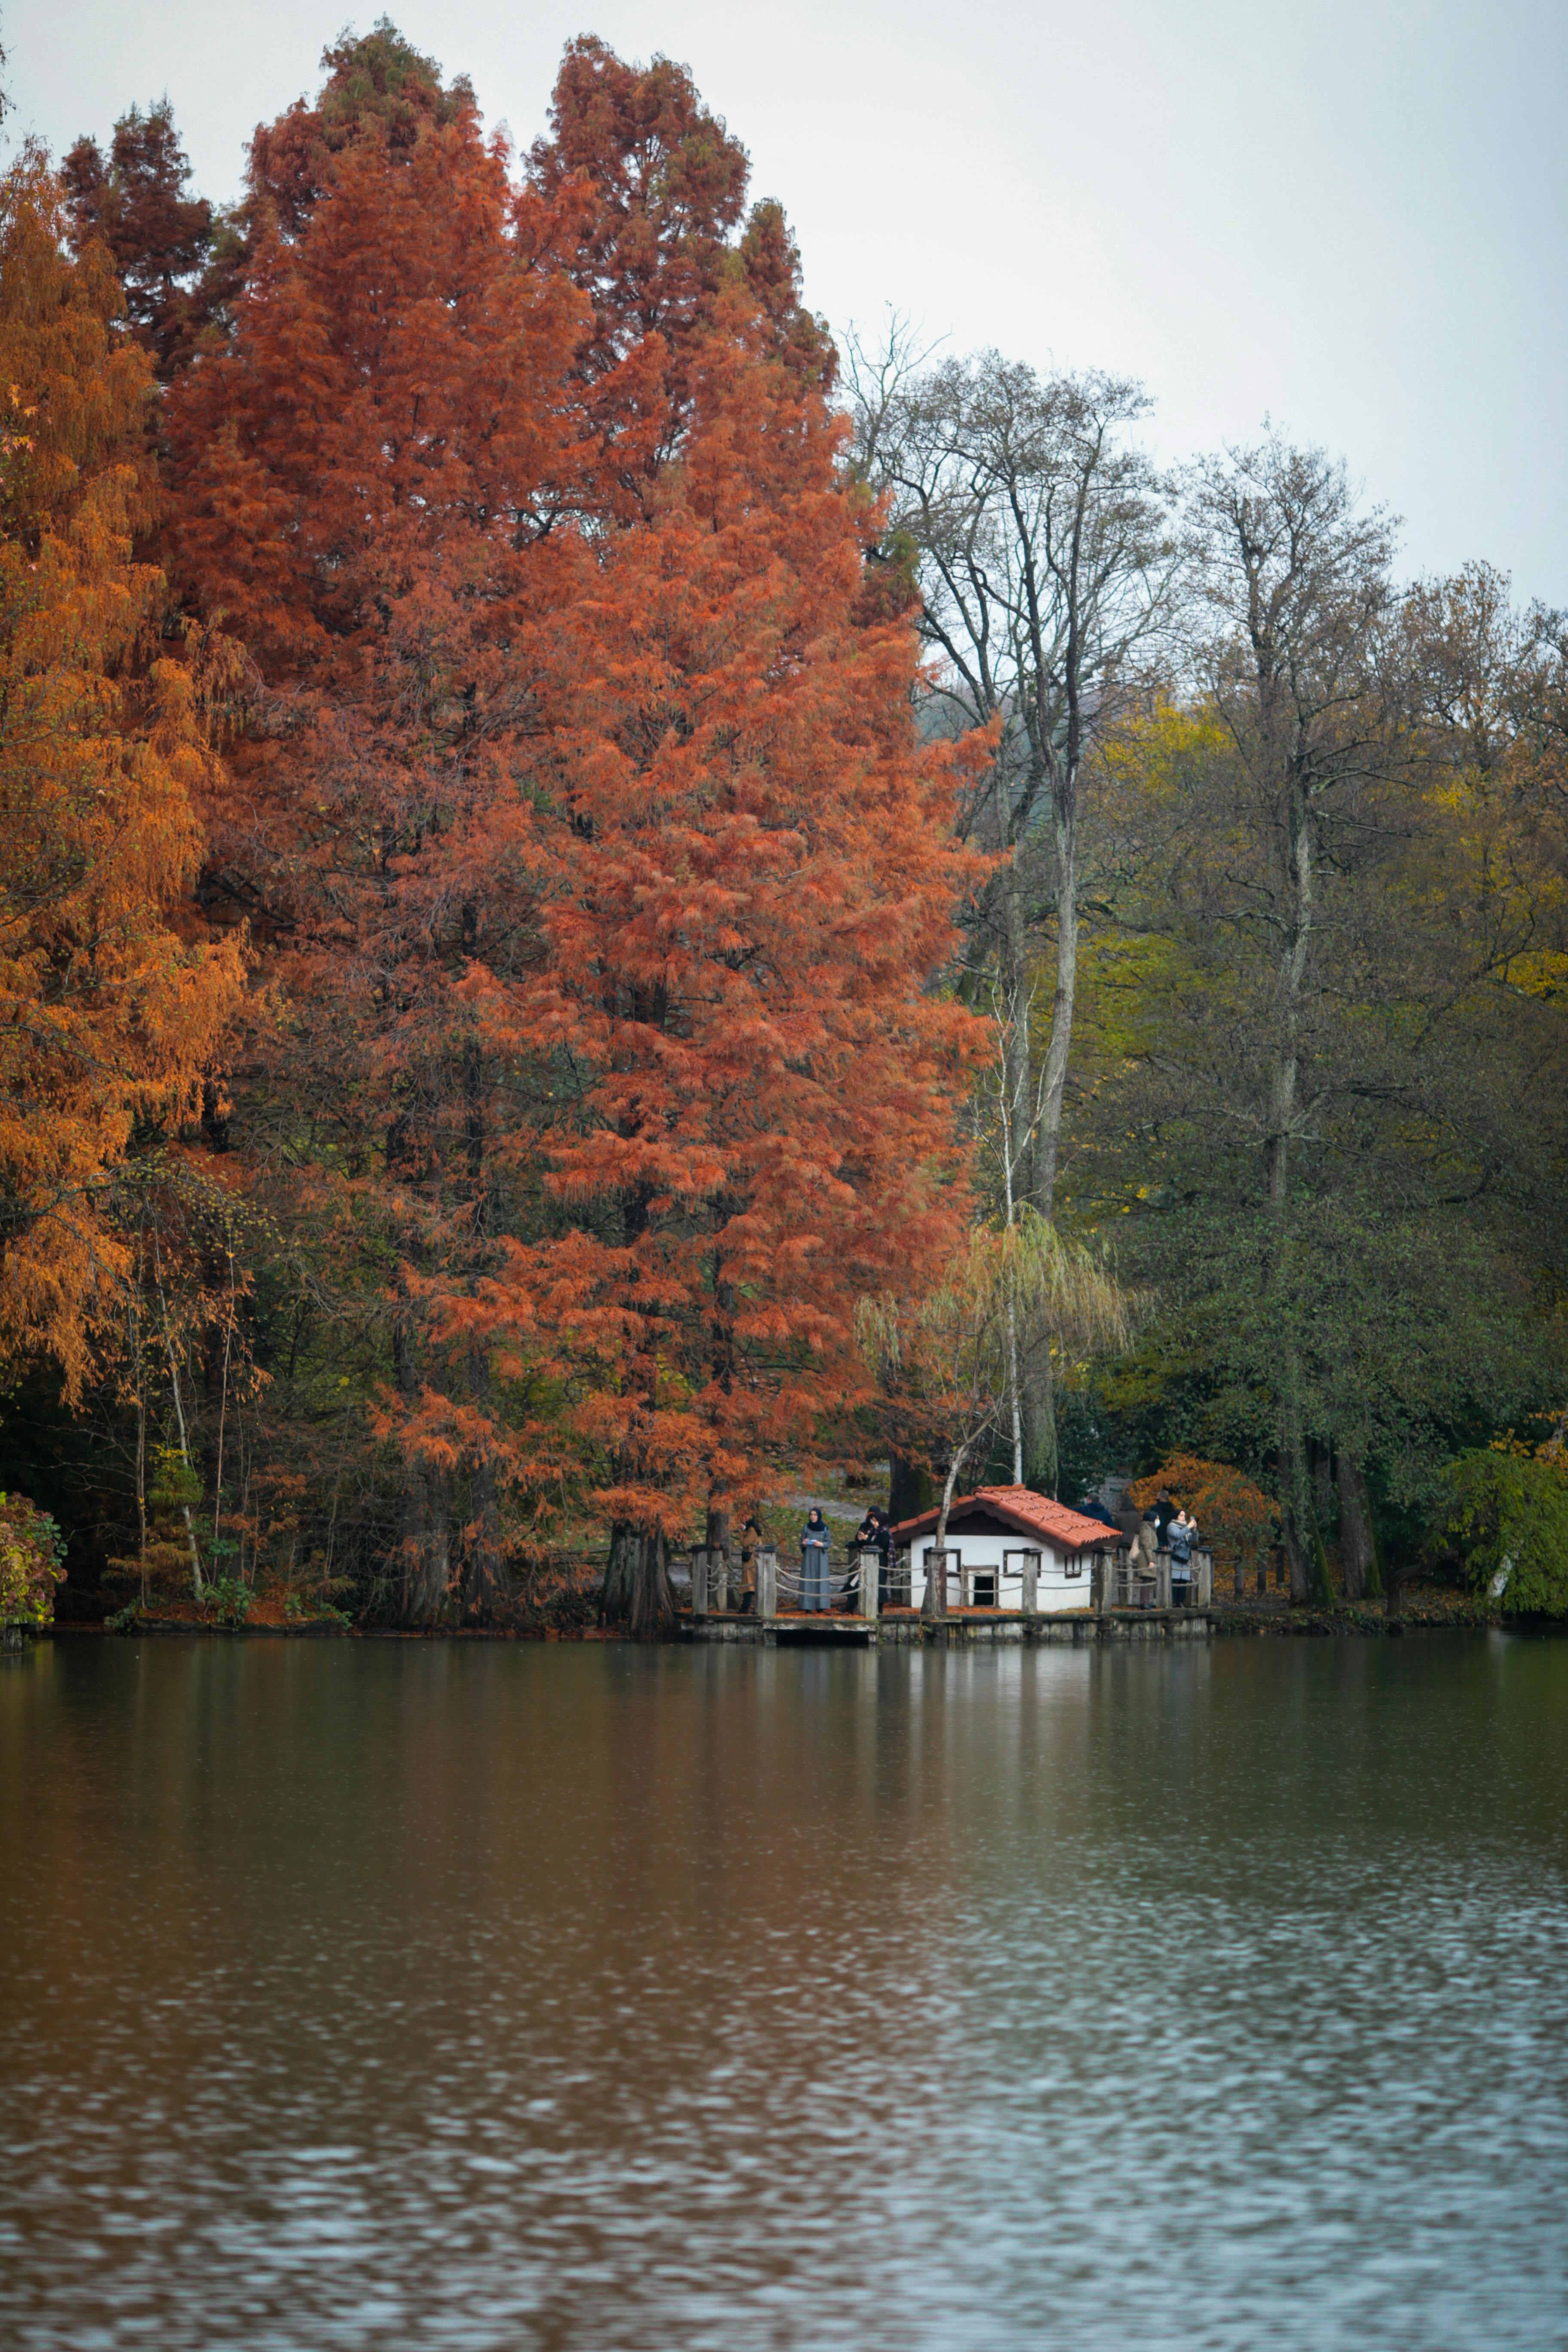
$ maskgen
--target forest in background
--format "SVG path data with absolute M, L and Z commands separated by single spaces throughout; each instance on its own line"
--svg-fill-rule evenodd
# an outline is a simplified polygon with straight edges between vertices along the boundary
M 822 1471 L 893 1462 L 894 1511 L 983 1471 L 1063 1495 L 1169 1464 L 1266 1513 L 1295 1600 L 1357 1599 L 1418 1570 L 1473 1585 L 1506 1609 L 1568 1608 L 1564 988 L 1568 981 L 1568 625 L 1479 562 L 1450 581 L 1402 580 L 1394 529 L 1329 456 L 1273 435 L 1166 474 L 1148 456 L 1136 383 L 926 349 L 906 321 L 837 349 L 809 308 L 783 206 L 749 197 L 746 152 L 678 65 L 570 45 L 542 138 L 522 156 L 483 132 L 476 96 L 383 25 L 327 52 L 321 89 L 256 132 L 237 207 L 198 196 L 165 104 L 52 159 L 24 145 L 0 182 L 0 1613 L 48 1607 L 52 1517 L 66 1545 L 61 1614 L 184 1603 L 426 1625 L 606 1619 L 651 1631 L 671 1609 L 666 1559 Z

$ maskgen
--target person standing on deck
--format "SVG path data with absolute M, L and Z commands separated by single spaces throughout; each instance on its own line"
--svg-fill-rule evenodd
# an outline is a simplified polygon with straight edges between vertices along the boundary
M 829 1607 L 829 1555 L 830 1535 L 820 1507 L 812 1506 L 802 1533 L 803 1587 L 802 1608 L 808 1612 L 826 1612 Z
M 891 1599 L 896 1550 L 891 1522 L 886 1511 L 878 1507 L 874 1514 L 877 1523 L 877 1533 L 873 1543 L 879 1557 L 879 1609 L 888 1606 Z
M 755 1612 L 757 1592 L 756 1571 L 757 1550 L 762 1539 L 762 1528 L 758 1518 L 753 1512 L 744 1519 L 741 1532 L 741 1608 L 742 1613 Z
M 1154 1588 L 1156 1553 L 1161 1547 L 1157 1517 L 1152 1506 L 1142 1518 L 1131 1543 L 1131 1570 L 1129 1598 L 1133 1606 L 1138 1604 L 1142 1589 L 1152 1595 Z
M 1172 1597 L 1173 1605 L 1184 1606 L 1190 1604 L 1193 1580 L 1192 1553 L 1197 1538 L 1197 1522 L 1191 1518 L 1184 1507 L 1177 1514 L 1169 1529 L 1167 1539 L 1172 1566 Z

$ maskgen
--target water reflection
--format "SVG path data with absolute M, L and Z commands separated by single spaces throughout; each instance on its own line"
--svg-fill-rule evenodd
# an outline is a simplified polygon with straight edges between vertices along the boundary
M 1568 1646 L 1479 1640 L 970 1656 L 384 1644 L 52 1644 L 0 1677 L 0 2000 L 7 2025 L 0 2222 L 0 2339 L 25 2347 L 572 2347 L 572 2352 L 852 2347 L 1542 2346 L 1563 2340 L 1568 2010 L 1563 1956 Z

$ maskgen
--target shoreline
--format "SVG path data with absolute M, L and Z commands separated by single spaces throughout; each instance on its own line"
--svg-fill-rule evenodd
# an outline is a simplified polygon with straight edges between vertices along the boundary
M 32 1640 L 77 1638 L 234 1640 L 377 1641 L 402 1643 L 602 1643 L 632 1642 L 634 1637 L 617 1627 L 408 1627 L 322 1623 L 238 1625 L 152 1619 L 110 1633 L 102 1621 L 77 1620 L 21 1629 L 23 1650 Z M 1216 1604 L 1205 1612 L 1213 1638 L 1402 1638 L 1411 1633 L 1467 1633 L 1508 1630 L 1540 1633 L 1568 1627 L 1568 1620 L 1526 1617 L 1505 1619 L 1500 1612 L 1411 1607 L 1392 1619 L 1369 1607 L 1255 1610 Z M 653 1638 L 652 1646 L 683 1645 L 694 1640 L 690 1621 L 679 1620 L 674 1628 Z M 949 1621 L 944 1620 L 913 1636 L 921 1646 L 942 1646 Z M 1023 1647 L 1045 1646 L 1026 1633 Z

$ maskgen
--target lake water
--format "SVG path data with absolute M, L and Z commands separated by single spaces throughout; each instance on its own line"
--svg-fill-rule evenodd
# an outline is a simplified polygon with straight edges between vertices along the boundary
M 16 2352 L 247 2351 L 551 2352 L 1006 2352 L 1040 2346 L 1540 2351 L 1568 2337 L 1568 1643 L 1477 1636 L 1376 1643 L 1300 1640 L 975 1655 L 416 1643 L 58 1640 L 0 1671 L 0 2338 Z

